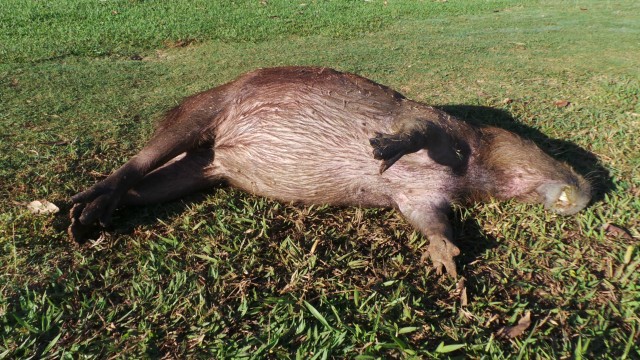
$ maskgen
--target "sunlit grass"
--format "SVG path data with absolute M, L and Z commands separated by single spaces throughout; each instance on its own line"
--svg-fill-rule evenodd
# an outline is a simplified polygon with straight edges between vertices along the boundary
M 638 216 L 640 209 L 639 105 L 640 87 L 640 7 L 633 2 L 576 1 L 572 2 L 399 2 L 393 1 L 315 2 L 254 1 L 238 2 L 59 1 L 5 3 L 0 19 L 0 358 L 148 357 L 271 358 L 355 357 L 368 358 L 461 356 L 499 358 L 640 358 Z M 598 202 L 574 217 L 559 217 L 537 206 L 494 202 L 455 208 L 452 217 L 456 239 L 463 253 L 457 259 L 460 273 L 465 277 L 469 304 L 462 308 L 454 280 L 439 277 L 419 258 L 427 242 L 391 210 L 293 206 L 223 188 L 161 206 L 121 209 L 114 218 L 115 227 L 101 240 L 80 248 L 68 242 L 66 232 L 69 196 L 101 179 L 137 152 L 152 131 L 156 117 L 188 95 L 221 84 L 253 68 L 294 64 L 321 65 L 358 73 L 399 90 L 411 98 L 444 107 L 477 121 L 499 124 L 528 136 L 559 158 L 571 163 L 596 181 Z M 499 328 L 517 323 L 527 310 L 532 312 L 532 325 L 515 341 L 496 338 Z M 21 203 L 45 198 L 63 209 L 59 216 L 32 216 Z M 628 228 L 637 239 L 608 237 L 601 228 L 608 221 Z M 578 147 L 596 154 L 600 165 L 578 158 Z M 553 105 L 557 99 L 570 101 L 568 108 Z

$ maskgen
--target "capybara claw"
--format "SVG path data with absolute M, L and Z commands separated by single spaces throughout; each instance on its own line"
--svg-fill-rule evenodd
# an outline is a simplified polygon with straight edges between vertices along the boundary
M 430 243 L 427 251 L 422 256 L 421 260 L 424 261 L 427 257 L 430 258 L 436 271 L 436 274 L 440 275 L 443 273 L 442 268 L 444 268 L 447 274 L 453 278 L 457 278 L 457 271 L 454 259 L 455 256 L 459 255 L 460 251 L 458 247 L 448 240 L 441 238 L 430 239 Z
M 85 225 L 81 222 L 79 218 L 86 205 L 87 204 L 80 203 L 74 204 L 70 211 L 70 218 L 71 222 L 67 230 L 68 235 L 71 240 L 76 243 L 82 244 L 86 241 L 90 234 L 95 233 L 98 227 L 94 224 Z

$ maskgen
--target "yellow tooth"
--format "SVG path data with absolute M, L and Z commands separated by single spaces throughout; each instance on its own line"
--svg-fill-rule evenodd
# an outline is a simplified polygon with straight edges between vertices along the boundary
M 562 191 L 562 192 L 558 199 L 563 202 L 567 202 L 568 200 L 568 198 L 565 191 Z

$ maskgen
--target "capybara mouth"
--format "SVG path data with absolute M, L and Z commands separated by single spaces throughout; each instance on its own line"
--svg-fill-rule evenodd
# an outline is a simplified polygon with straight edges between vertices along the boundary
M 562 215 L 572 215 L 580 211 L 586 207 L 589 202 L 591 197 L 589 193 L 582 191 L 578 187 L 570 185 L 565 185 L 560 188 L 559 194 L 555 200 L 547 204 L 546 207 L 555 212 Z

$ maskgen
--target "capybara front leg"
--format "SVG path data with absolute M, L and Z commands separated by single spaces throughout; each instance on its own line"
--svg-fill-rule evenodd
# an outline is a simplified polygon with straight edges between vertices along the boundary
M 455 244 L 454 245 L 448 236 L 432 234 L 431 236 L 427 236 L 430 242 L 428 250 L 422 254 L 421 259 L 424 262 L 428 258 L 430 258 L 438 275 L 442 275 L 442 268 L 444 267 L 449 275 L 454 278 L 458 277 L 455 262 L 453 258 L 461 253 L 459 249 Z
M 410 223 L 423 233 L 428 238 L 429 242 L 428 250 L 422 255 L 421 260 L 424 261 L 428 258 L 430 258 L 438 275 L 442 274 L 443 267 L 451 277 L 456 278 L 457 274 L 456 265 L 454 259 L 460 252 L 459 248 L 452 242 L 452 231 L 451 226 L 447 217 L 449 210 L 448 206 L 435 205 L 426 202 L 412 201 L 403 195 L 399 197 L 398 206 L 401 212 Z
M 370 139 L 369 142 L 373 149 L 374 159 L 383 160 L 379 170 L 381 174 L 395 163 L 399 159 L 406 154 L 418 151 L 425 146 L 425 140 L 426 138 L 423 134 L 416 132 L 410 133 L 388 134 L 376 133 L 376 137 Z
M 392 128 L 393 133 L 388 134 L 384 133 L 376 133 L 376 137 L 370 139 L 370 144 L 373 148 L 374 159 L 383 160 L 380 169 L 381 174 L 390 167 L 404 155 L 416 152 L 427 147 L 434 127 L 436 127 L 432 122 L 409 115 L 403 115 L 396 118 Z

